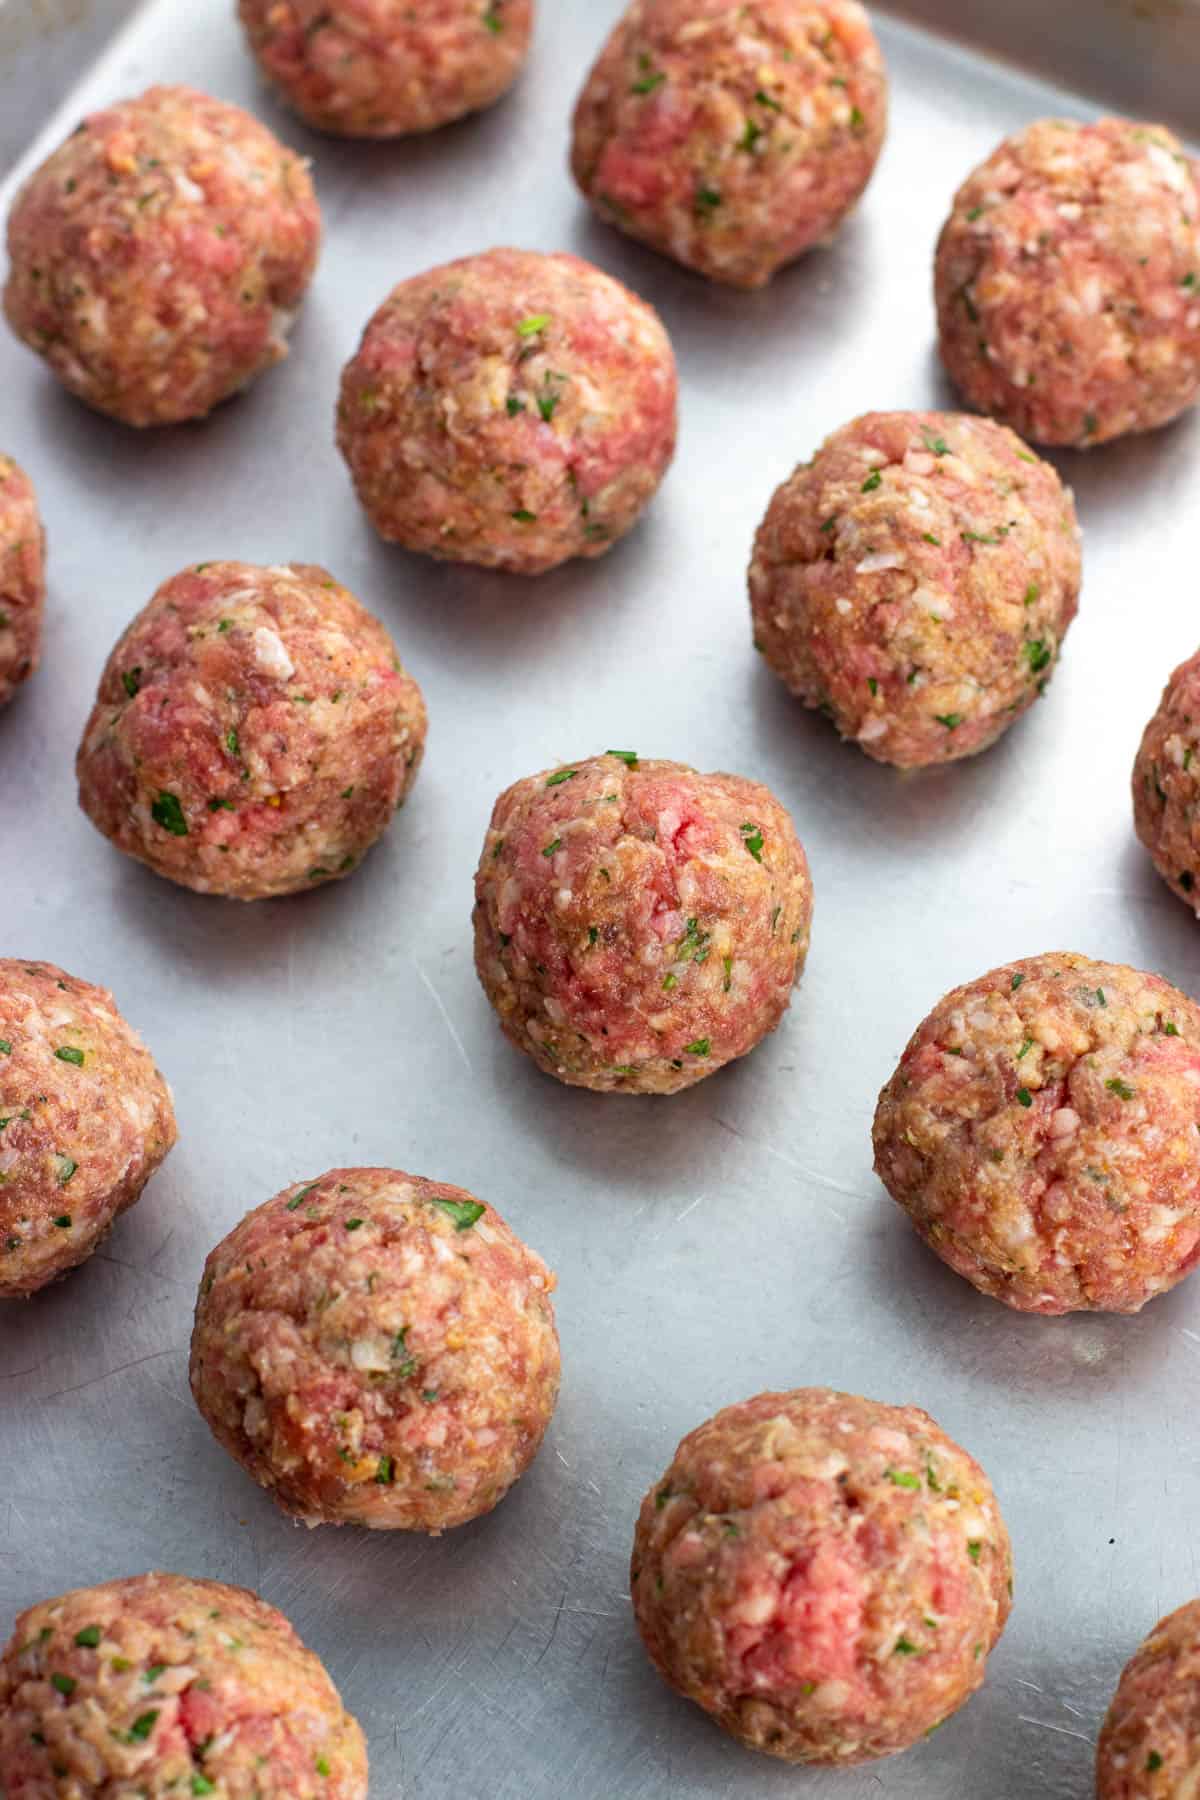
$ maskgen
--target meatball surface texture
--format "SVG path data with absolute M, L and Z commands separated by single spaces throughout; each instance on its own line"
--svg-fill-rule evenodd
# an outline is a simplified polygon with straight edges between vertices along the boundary
M 525 778 L 507 789 L 496 802 L 476 877 L 475 936 L 477 971 L 506 1036 L 544 1069 L 568 1084 L 606 1091 L 670 1094 L 693 1084 L 751 1049 L 780 1023 L 807 956 L 812 913 L 812 888 L 807 861 L 789 815 L 766 787 L 732 774 L 703 775 L 678 762 L 640 760 L 631 752 L 613 752 Z
M 16 197 L 8 221 L 9 274 L 3 302 L 12 330 L 47 362 L 68 389 L 91 406 L 135 427 L 198 419 L 286 355 L 286 331 L 314 272 L 320 238 L 320 216 L 306 164 L 250 114 L 189 87 L 159 87 L 91 115 L 32 175 Z
M 1046 688 L 1077 606 L 1081 579 L 1080 537 L 1072 495 L 1049 464 L 1032 455 L 1012 432 L 987 420 L 940 412 L 867 413 L 836 432 L 776 491 L 756 537 L 749 578 L 755 644 L 773 670 L 807 706 L 827 711 L 840 733 L 878 761 L 909 768 L 961 759 L 989 747 Z
M 542 573 L 570 558 L 600 556 L 631 528 L 656 491 L 674 455 L 677 424 L 677 373 L 670 341 L 656 312 L 614 279 L 572 255 L 497 249 L 429 271 L 398 285 L 369 322 L 358 351 L 344 370 L 338 412 L 338 439 L 361 503 L 382 537 L 437 557 L 526 574 Z
M 1146 727 L 1134 763 L 1132 789 L 1136 833 L 1163 879 L 1194 910 L 1200 910 L 1200 701 L 1200 651 L 1174 670 L 1165 688 L 1158 707 Z
M 1195 402 L 1200 386 L 1200 168 L 1173 133 L 1161 126 L 1108 117 L 1092 124 L 1053 119 L 1036 122 L 1003 143 L 960 187 L 940 237 L 935 260 L 935 290 L 941 353 L 948 372 L 971 406 L 1009 424 L 1034 443 L 1087 447 L 1127 433 L 1160 427 Z
M 1158 976 L 1065 952 L 1009 963 L 946 995 L 918 1028 L 880 1098 L 874 1124 L 875 1169 L 929 1247 L 976 1288 L 1021 1311 L 1056 1315 L 1084 1309 L 1132 1313 L 1188 1275 L 1200 1255 L 1200 1006 Z
M 288 1512 L 311 1525 L 327 1522 L 438 1533 L 490 1511 L 532 1462 L 552 1416 L 559 1386 L 560 1354 L 552 1304 L 555 1277 L 491 1206 L 458 1188 L 385 1168 L 339 1169 L 285 1191 L 248 1215 L 209 1255 L 196 1309 L 190 1371 L 193 1394 L 215 1437 Z
M 576 105 L 571 161 L 576 182 L 600 215 L 632 236 L 715 280 L 755 289 L 814 244 L 827 241 L 865 189 L 879 156 L 887 123 L 887 83 L 882 55 L 863 8 L 853 0 L 754 0 L 739 6 L 724 0 L 634 0 L 606 43 Z
M 1192 1601 L 1160 1620 L 1125 1667 L 1102 1728 L 1097 1751 L 1097 1800 L 1187 1800 L 1195 1793 L 1200 1759 L 1200 1601 Z
M 1011 1544 L 984 1470 L 923 1412 L 816 1388 L 764 1394 L 725 1409 L 683 1439 L 663 1477 L 644 1498 L 636 1528 L 631 1573 L 634 1614 L 648 1653 L 663 1677 L 745 1746 L 794 1762 L 847 1765 L 905 1750 L 949 1717 L 983 1683 L 987 1658 L 1009 1617 L 1012 1574 Z
M 529 50 L 534 20 L 533 0 L 302 0 L 239 0 L 239 15 L 261 69 L 299 115 L 315 129 L 343 136 L 380 138 L 430 130 L 493 104 L 516 80 Z
M 199 564 L 167 580 L 125 631 L 108 659 L 77 756 L 80 806 L 112 844 L 168 878 L 197 891 L 250 900 L 298 892 L 348 874 L 383 833 L 414 782 L 425 742 L 426 714 L 420 687 L 402 668 L 388 633 L 352 594 L 320 567 L 298 564 L 265 568 L 238 562 Z
M 200 1794 L 262 1800 L 367 1800 L 367 1754 L 361 1727 L 346 1711 L 326 1671 L 283 1615 L 247 1590 L 173 1574 L 151 1573 L 69 1592 L 23 1612 L 0 1659 L 0 1789 L 14 1800 L 174 1800 Z
M 36 671 L 40 661 L 45 597 L 45 538 L 32 482 L 14 460 L 0 453 L 0 706 L 10 701 L 20 684 Z
M 135 1203 L 177 1139 L 171 1092 L 145 1046 L 118 1011 L 112 994 L 50 964 L 0 958 L 0 1298 L 29 1296 L 90 1257 L 120 1214 Z

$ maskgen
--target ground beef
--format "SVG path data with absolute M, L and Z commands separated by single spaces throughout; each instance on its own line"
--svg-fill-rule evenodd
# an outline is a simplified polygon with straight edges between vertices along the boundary
M 574 556 L 599 556 L 634 525 L 671 463 L 676 442 L 677 373 L 669 338 L 654 311 L 612 278 L 572 255 L 496 250 L 438 268 L 398 285 L 367 325 L 359 350 L 343 372 L 337 436 L 364 508 L 382 537 L 439 557 L 529 574 L 540 573 Z
M 1097 1761 L 1097 1800 L 1195 1800 L 1200 1790 L 1200 1601 L 1191 1601 L 1160 1621 L 1127 1664 L 1107 1715 L 1099 1741 Z
M 632 236 L 712 278 L 746 288 L 761 287 L 784 265 L 830 235 L 866 188 L 887 128 L 887 85 L 882 55 L 863 8 L 853 0 L 753 0 L 741 6 L 726 0 L 634 0 L 606 43 L 576 107 L 572 156 L 574 179 L 602 216 Z
M 425 742 L 426 716 L 420 688 L 402 667 L 385 628 L 322 568 L 299 564 L 262 568 L 236 561 L 199 564 L 166 581 L 123 634 L 108 659 L 76 759 L 81 806 L 104 836 L 160 874 L 195 890 L 248 900 L 296 892 L 346 875 L 381 836 L 415 780 Z
M 13 459 L 0 454 L 0 706 L 11 700 L 18 686 L 37 669 L 40 659 L 45 592 L 45 539 L 32 482 Z
M 0 1790 L 11 1800 L 173 1800 L 200 1794 L 239 1800 L 367 1800 L 367 1756 L 362 1730 L 346 1711 L 320 1660 L 303 1646 L 286 1617 L 245 1589 L 171 1574 L 151 1573 L 73 1591 L 24 1611 L 0 1660 Z
M 795 1762 L 846 1765 L 904 1750 L 943 1722 L 983 1683 L 987 1655 L 1003 1631 L 1010 1607 L 1011 1557 L 1008 1535 L 987 1477 L 977 1463 L 916 1407 L 894 1407 L 821 1388 L 764 1394 L 727 1408 L 684 1438 L 662 1480 L 645 1496 L 636 1529 L 631 1571 L 634 1612 L 649 1655 L 665 1679 L 746 1746 Z
M 532 1462 L 554 1413 L 561 1362 L 551 1299 L 555 1278 L 493 1208 L 459 1188 L 386 1169 L 340 1169 L 288 1189 L 247 1216 L 209 1255 L 197 1305 L 191 1357 L 192 1393 L 216 1437 L 286 1511 L 312 1525 L 328 1522 L 437 1533 L 490 1511 Z
M 976 1287 L 1021 1311 L 1055 1314 L 1088 1309 L 1132 1313 L 1186 1276 L 1200 1256 L 1200 1007 L 1158 976 L 1072 954 L 1050 954 L 1008 964 L 947 995 L 918 1028 L 880 1099 L 874 1125 L 875 1170 L 931 1249 Z
M 353 137 L 386 137 L 429 130 L 493 104 L 515 81 L 528 54 L 534 19 L 533 0 L 239 0 L 239 14 L 260 67 L 295 110 L 315 129 Z
M 1087 125 L 1057 119 L 1039 121 L 1003 143 L 959 188 L 936 252 L 935 283 L 941 350 L 947 370 L 972 405 L 1005 421 L 1036 443 L 1085 447 L 1130 432 L 1161 426 L 1193 403 L 1200 389 L 1200 168 L 1166 128 L 1109 118 Z
M 92 115 L 37 169 L 17 195 L 7 224 L 11 269 L 3 298 L 14 332 L 45 359 L 67 387 L 92 406 L 134 426 L 147 426 L 200 417 L 286 355 L 285 332 L 312 276 L 319 244 L 320 217 L 306 165 L 248 113 L 188 87 L 158 87 Z
M 565 1083 L 606 1091 L 671 1093 L 692 1085 L 752 1048 L 781 1022 L 808 951 L 813 893 L 805 854 L 787 812 L 764 786 L 730 774 L 703 775 L 680 763 L 640 760 L 631 752 L 614 751 L 515 782 L 496 802 L 476 878 L 476 970 L 508 1038 Z
M 1013 433 L 989 421 L 940 412 L 866 414 L 839 430 L 777 490 L 757 535 L 749 577 L 756 646 L 794 694 L 830 715 L 839 732 L 875 759 L 905 768 L 954 760 L 986 748 L 1044 691 L 1077 605 L 1081 574 L 1080 539 L 1072 497 L 1051 466 L 1031 454 Z
M 176 1127 L 170 1091 L 144 1045 L 121 1016 L 111 994 L 50 964 L 4 959 L 0 961 L 0 1298 L 30 1295 L 88 1258 L 122 1212 L 132 1206 L 175 1142 Z
M 1200 914 L 1200 679 L 1199 652 L 1172 672 L 1156 712 L 1146 726 L 1134 764 L 1132 785 L 1135 826 L 1139 838 L 1150 854 L 1155 866 L 1171 888 Z

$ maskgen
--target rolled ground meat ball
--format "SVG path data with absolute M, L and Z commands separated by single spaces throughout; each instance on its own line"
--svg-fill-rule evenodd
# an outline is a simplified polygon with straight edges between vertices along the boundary
M 931 1249 L 975 1287 L 1020 1311 L 1057 1315 L 1080 1309 L 1132 1313 L 1190 1273 L 1200 1253 L 1200 1006 L 1158 976 L 1072 954 L 1050 954 L 1008 964 L 948 994 L 919 1027 L 879 1100 L 874 1126 L 875 1168 Z
M 1167 128 L 1110 118 L 1086 126 L 1070 120 L 1041 120 L 1003 143 L 959 188 L 936 250 L 935 283 L 941 354 L 949 374 L 972 405 L 1006 422 L 1036 443 L 1086 447 L 1126 433 L 1160 427 L 1192 404 L 1200 391 L 1200 196 L 1197 165 Z
M 941 412 L 865 414 L 839 430 L 777 490 L 757 535 L 749 576 L 755 643 L 773 670 L 806 705 L 827 712 L 840 732 L 876 760 L 907 768 L 959 759 L 988 747 L 1044 691 L 1077 606 L 1081 576 L 1080 537 L 1072 497 L 1050 465 L 1033 456 L 1013 433 L 989 421 Z
M 303 1646 L 287 1618 L 246 1589 L 172 1574 L 151 1573 L 72 1591 L 21 1613 L 0 1661 L 0 1789 L 13 1800 L 105 1800 L 136 1796 L 143 1800 L 176 1800 L 189 1795 L 255 1796 L 257 1800 L 367 1800 L 367 1756 L 363 1735 L 317 1657 Z
M 813 892 L 806 859 L 788 813 L 765 786 L 730 774 L 703 775 L 678 762 L 640 760 L 631 752 L 612 752 L 515 782 L 496 802 L 476 877 L 475 936 L 477 972 L 507 1037 L 562 1082 L 595 1090 L 667 1094 L 689 1087 L 750 1050 L 780 1023 L 807 956 Z
M 493 1509 L 534 1459 L 553 1414 L 561 1362 L 551 1299 L 555 1278 L 493 1208 L 461 1189 L 383 1168 L 341 1169 L 288 1189 L 247 1216 L 209 1255 L 196 1309 L 190 1375 L 195 1400 L 217 1439 L 287 1512 L 311 1525 L 327 1522 L 440 1533 Z
M 421 690 L 400 664 L 388 633 L 352 594 L 320 567 L 299 564 L 262 568 L 238 562 L 212 562 L 191 568 L 165 582 L 120 638 L 106 665 L 77 756 L 80 804 L 104 837 L 160 874 L 197 891 L 248 900 L 297 892 L 346 875 L 380 837 L 414 782 L 425 742 L 426 716 Z
M 1200 1768 L 1200 1601 L 1192 1601 L 1159 1621 L 1125 1668 L 1099 1738 L 1097 1761 L 1097 1800 L 1194 1800 Z
M 177 1139 L 171 1093 L 143 1043 L 121 1016 L 110 992 L 73 977 L 53 964 L 0 959 L 0 1299 L 30 1295 L 88 1258 L 121 1213 L 134 1204 Z
M 599 214 L 631 236 L 714 279 L 745 288 L 760 288 L 779 268 L 830 236 L 866 188 L 887 128 L 887 84 L 882 55 L 863 8 L 853 0 L 756 0 L 736 7 L 727 0 L 634 0 L 607 42 L 577 101 L 571 166 L 577 183 Z
M 45 590 L 45 539 L 32 482 L 14 460 L 0 454 L 0 706 L 11 700 L 18 686 L 37 669 L 40 659 Z
M 1132 784 L 1135 826 L 1138 837 L 1149 852 L 1160 875 L 1200 915 L 1200 679 L 1200 651 L 1173 671 L 1156 711 L 1146 726 L 1134 764 Z
M 533 28 L 534 0 L 331 0 L 239 0 L 239 14 L 262 72 L 279 87 L 287 101 L 315 129 L 351 137 L 384 137 L 426 131 L 491 105 L 512 85 L 526 60 Z
M 306 164 L 243 110 L 186 87 L 157 87 L 92 115 L 37 169 L 17 195 L 7 224 L 11 268 L 4 294 L 5 311 L 14 332 L 46 360 L 68 389 L 95 408 L 136 427 L 199 418 L 286 355 L 286 332 L 315 269 L 321 222 Z
M 637 1523 L 631 1569 L 634 1614 L 647 1651 L 664 1679 L 746 1746 L 792 1762 L 846 1765 L 904 1750 L 945 1720 L 979 1687 L 1010 1610 L 1012 1566 L 1008 1535 L 985 1472 L 924 1413 L 818 1388 L 766 1394 L 726 1408 L 683 1439 L 664 1477 L 645 1496 Z
M 631 528 L 659 485 L 675 453 L 677 376 L 671 344 L 657 313 L 612 278 L 572 255 L 496 250 L 438 268 L 400 284 L 374 315 L 342 379 L 337 435 L 361 502 L 382 537 L 434 556 L 527 574 L 541 573 L 574 556 L 598 557 Z

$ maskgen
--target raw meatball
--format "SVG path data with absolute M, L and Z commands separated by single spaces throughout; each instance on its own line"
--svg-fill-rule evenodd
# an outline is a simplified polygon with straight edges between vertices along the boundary
M 1171 888 L 1200 914 L 1200 763 L 1200 651 L 1172 673 L 1156 711 L 1146 727 L 1134 764 L 1132 784 L 1135 826 L 1139 838 L 1150 854 L 1155 866 Z
M 15 461 L 0 454 L 0 706 L 12 698 L 18 686 L 37 669 L 40 659 L 45 590 L 45 540 L 32 483 Z
M 1110 118 L 1085 126 L 1069 120 L 1041 120 L 1005 142 L 959 188 L 936 250 L 935 285 L 941 351 L 947 370 L 972 405 L 1007 422 L 1036 443 L 1085 447 L 1123 434 L 1162 426 L 1193 403 L 1200 392 L 1200 197 L 1197 165 L 1167 128 Z
M 607 42 L 576 104 L 571 165 L 576 182 L 600 215 L 629 234 L 713 279 L 750 289 L 765 285 L 780 267 L 830 236 L 864 191 L 877 161 L 887 125 L 887 85 L 882 55 L 863 8 L 853 0 L 755 0 L 740 6 L 725 0 L 634 0 Z
M 1197 1793 L 1197 1772 L 1200 1768 L 1200 1601 L 1191 1601 L 1160 1621 L 1126 1666 L 1101 1731 L 1097 1760 L 1097 1800 L 1190 1800 Z
M 30 1295 L 90 1257 L 119 1215 L 134 1204 L 177 1139 L 171 1093 L 144 1045 L 118 1012 L 112 995 L 49 964 L 0 958 L 0 1298 Z
M 732 774 L 703 775 L 678 762 L 639 760 L 633 752 L 612 752 L 516 782 L 496 801 L 476 877 L 475 938 L 477 972 L 508 1039 L 563 1082 L 596 1090 L 667 1094 L 687 1088 L 748 1051 L 780 1023 L 807 956 L 813 893 L 806 858 L 787 812 L 766 787 Z
M 128 627 L 109 657 L 77 757 L 80 805 L 104 836 L 158 873 L 197 891 L 248 900 L 298 892 L 347 874 L 380 837 L 414 782 L 426 738 L 426 714 L 420 688 L 401 666 L 385 628 L 321 567 L 299 564 L 262 568 L 236 561 L 200 564 L 166 581 Z
M 313 274 L 319 245 L 320 217 L 306 165 L 248 113 L 187 87 L 158 87 L 92 115 L 36 170 L 16 197 L 7 228 L 11 268 L 3 300 L 15 334 L 45 358 L 67 388 L 90 405 L 133 426 L 148 426 L 201 417 L 286 355 L 286 332 Z
M 287 1618 L 247 1590 L 172 1574 L 152 1573 L 79 1589 L 30 1608 L 20 1616 L 0 1662 L 0 1789 L 13 1800 L 125 1800 L 167 1800 L 199 1794 L 260 1800 L 367 1800 L 367 1755 L 361 1728 L 347 1712 L 319 1659 L 303 1646 Z
M 533 0 L 292 0 L 239 0 L 239 15 L 260 66 L 294 108 L 315 129 L 352 137 L 386 137 L 429 130 L 493 104 L 513 84 L 527 56 L 533 27 Z
M 1200 1007 L 1158 976 L 1072 954 L 1050 954 L 1008 964 L 947 995 L 919 1027 L 879 1100 L 874 1126 L 875 1168 L 888 1189 L 934 1252 L 974 1286 L 1018 1310 L 1055 1315 L 1082 1309 L 1132 1313 L 1189 1274 L 1200 1253 Z
M 665 1679 L 746 1746 L 794 1762 L 846 1765 L 904 1750 L 945 1720 L 978 1688 L 1010 1610 L 1012 1552 L 994 1495 L 984 1471 L 924 1413 L 818 1388 L 765 1394 L 726 1408 L 681 1441 L 663 1479 L 644 1497 L 636 1530 L 631 1570 L 634 1613 L 649 1655 Z
M 841 734 L 877 760 L 906 768 L 960 759 L 988 747 L 1044 691 L 1077 605 L 1081 577 L 1080 538 L 1072 497 L 1050 465 L 1033 456 L 1009 430 L 956 413 L 867 413 L 836 432 L 775 494 L 757 535 L 749 577 L 756 646 L 793 693 L 830 716 Z
M 310 1525 L 326 1522 L 439 1533 L 486 1513 L 499 1502 L 536 1456 L 554 1409 L 561 1370 L 551 1297 L 556 1278 L 492 1208 L 462 1189 L 382 1168 L 339 1169 L 285 1191 L 247 1216 L 209 1255 L 197 1305 L 190 1368 L 193 1395 L 216 1438 L 286 1510 Z
M 367 325 L 359 350 L 343 372 L 337 434 L 362 504 L 382 537 L 441 558 L 534 575 L 575 556 L 598 557 L 630 529 L 659 486 L 675 452 L 678 375 L 669 339 L 655 311 L 612 278 L 572 255 L 496 250 L 438 268 L 398 285 Z

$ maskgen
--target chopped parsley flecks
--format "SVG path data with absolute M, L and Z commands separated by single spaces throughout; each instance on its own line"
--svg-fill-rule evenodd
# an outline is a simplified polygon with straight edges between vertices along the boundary
M 1119 1078 L 1115 1077 L 1106 1081 L 1105 1086 L 1107 1090 L 1113 1093 L 1124 1102 L 1134 1098 L 1135 1089 Z
M 188 835 L 188 825 L 180 802 L 177 796 L 167 791 L 163 791 L 158 794 L 151 807 L 151 814 L 154 822 L 171 835 L 183 837 Z
M 609 749 L 604 754 L 621 759 L 629 768 L 637 768 L 639 760 L 639 756 L 637 752 L 625 750 Z
M 550 788 L 559 786 L 576 777 L 578 771 L 574 769 L 560 770 L 546 780 L 545 787 Z
M 216 1790 L 215 1784 L 202 1774 L 194 1774 L 191 1779 L 190 1793 L 194 1796 L 204 1796 L 214 1794 Z
M 822 533 L 829 533 L 834 529 L 838 521 L 838 515 L 831 515 L 822 522 L 819 529 Z
M 355 1217 L 344 1221 L 344 1229 L 350 1232 L 359 1230 L 365 1222 L 363 1218 L 359 1217 Z
M 55 1059 L 80 1067 L 84 1066 L 85 1060 L 85 1052 L 73 1046 L 61 1046 L 54 1051 Z
M 12 1041 L 5 1039 L 0 1039 L 0 1054 L 8 1056 L 12 1054 Z
M 482 15 L 482 23 L 487 30 L 494 35 L 500 35 L 504 29 L 504 23 L 500 10 L 502 0 L 493 0 Z M 319 1772 L 327 1774 L 328 1769 Z
M 644 96 L 653 92 L 667 80 L 664 72 L 653 70 L 647 57 L 643 55 L 639 60 L 640 66 L 646 71 L 630 86 L 630 92 L 635 95 Z
M 1148 1772 L 1155 1772 L 1161 1768 L 1163 1764 L 1163 1759 L 1160 1753 L 1152 1749 L 1148 1754 L 1145 1767 Z
M 375 1476 L 376 1482 L 382 1485 L 390 1484 L 394 1478 L 394 1459 L 388 1455 L 384 1455 L 379 1460 Z
M 740 829 L 745 847 L 757 862 L 761 863 L 764 841 L 760 828 L 754 822 L 746 821 L 741 824 Z
M 945 715 L 935 715 L 936 722 L 940 723 L 946 730 L 953 732 L 962 724 L 964 715 L 957 713 L 950 713 Z
M 723 967 L 724 971 L 723 982 L 723 991 L 727 993 L 731 990 L 732 984 L 733 956 L 725 956 L 723 959 Z
M 754 98 L 756 103 L 769 109 L 778 112 L 783 110 L 780 102 L 760 88 L 755 94 Z
M 590 946 L 594 946 L 599 940 L 599 928 L 593 925 L 588 927 L 588 940 Z
M 1031 1038 L 1027 1037 L 1016 1054 L 1015 1061 L 1020 1062 L 1033 1047 L 1035 1041 Z
M 76 1161 L 67 1155 L 60 1153 L 56 1155 L 57 1169 L 57 1178 L 59 1186 L 64 1186 L 69 1183 L 77 1171 L 78 1165 Z
M 560 836 L 552 840 L 543 848 L 541 853 L 544 858 L 549 859 L 554 855 L 561 846 L 562 840 Z
M 69 1698 L 73 1693 L 77 1684 L 75 1679 L 65 1674 L 55 1671 L 50 1676 L 51 1684 L 59 1694 Z
M 458 1201 L 436 1196 L 431 1203 L 446 1214 L 453 1221 L 457 1233 L 471 1229 L 485 1213 L 486 1208 L 483 1203 L 476 1201 Z
M 702 217 L 710 217 L 722 203 L 722 197 L 719 191 L 710 185 L 703 183 L 696 188 L 695 199 L 695 212 Z
M 695 1039 L 685 1047 L 684 1054 L 704 1058 L 710 1056 L 711 1043 L 708 1037 Z
M 240 756 L 240 743 L 238 733 L 236 729 L 231 728 L 225 735 L 225 745 L 230 754 L 235 757 Z
M 1031 606 L 1036 603 L 1040 596 L 1040 585 L 1036 582 L 1031 582 L 1026 589 L 1023 599 L 1023 604 L 1027 607 Z
M 1011 991 L 1016 991 L 1022 984 L 1026 978 L 1023 973 L 1017 973 L 1012 977 L 1011 986 Z
M 1024 1108 L 1030 1108 L 1033 1104 L 1031 1092 L 1026 1087 L 1022 1087 L 1017 1090 L 1016 1097 L 1019 1104 Z
M 285 1210 L 292 1212 L 297 1210 L 306 1196 L 311 1193 L 317 1184 L 310 1183 L 299 1190 L 286 1204 Z
M 736 146 L 739 151 L 753 153 L 757 144 L 765 135 L 764 129 L 753 120 L 747 119 L 743 133 Z
M 330 1776 L 330 1766 L 327 1759 L 323 1755 L 317 1757 L 315 1761 L 315 1766 L 317 1773 L 324 1777 Z
M 141 666 L 136 666 L 123 672 L 121 678 L 123 686 L 129 698 L 133 698 L 139 693 L 142 670 Z
M 1170 1036 L 1180 1036 L 1178 1028 L 1173 1021 L 1169 1021 L 1164 1024 L 1163 1029 L 1164 1034 Z
M 537 515 L 526 508 L 520 508 L 513 511 L 510 516 L 516 522 L 527 524 L 537 522 Z
M 899 1655 L 917 1655 L 921 1653 L 918 1646 L 914 1644 L 904 1636 L 900 1636 L 895 1645 L 893 1653 Z
M 915 1490 L 920 1488 L 921 1484 L 919 1476 L 912 1472 L 888 1468 L 884 1472 L 884 1478 L 893 1485 L 901 1488 Z
M 970 1558 L 974 1563 L 978 1563 L 980 1559 L 982 1548 L 982 1540 L 969 1540 L 967 1544 L 967 1551 Z
M 1023 647 L 1024 654 L 1027 659 L 1032 673 L 1040 673 L 1053 661 L 1053 650 L 1042 640 L 1027 641 Z
M 876 490 L 882 485 L 882 473 L 878 468 L 871 471 L 861 485 L 861 492 L 868 493 Z
M 668 973 L 664 978 L 661 985 L 664 991 L 673 991 L 678 985 L 678 977 L 673 973 Z
M 1089 412 L 1085 415 L 1083 429 L 1086 436 L 1091 437 L 1095 435 L 1098 429 L 1098 420 L 1094 413 Z
M 518 323 L 516 327 L 517 335 L 522 338 L 529 338 L 543 332 L 551 322 L 551 315 L 543 313 L 529 316 Z
M 936 547 L 941 547 L 941 540 L 937 535 L 927 532 L 922 534 L 922 540 Z
M 927 431 L 923 430 L 921 435 L 926 448 L 933 455 L 940 458 L 950 453 L 950 447 L 942 436 L 933 434 Z
M 75 1635 L 74 1642 L 77 1647 L 88 1648 L 97 1648 L 101 1640 L 101 1628 L 98 1623 L 83 1628 Z
M 877 696 L 879 685 L 877 679 L 870 676 L 867 680 L 868 689 L 873 697 Z

